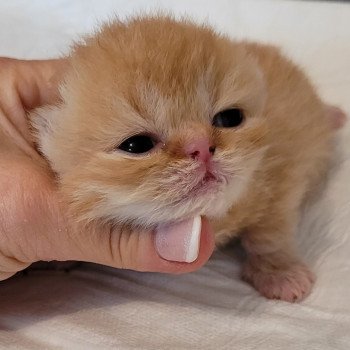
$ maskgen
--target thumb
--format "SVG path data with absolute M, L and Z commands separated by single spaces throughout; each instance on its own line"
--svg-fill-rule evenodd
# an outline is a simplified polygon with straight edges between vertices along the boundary
M 213 233 L 207 221 L 203 219 L 198 250 L 198 257 L 191 263 L 172 261 L 162 258 L 158 252 L 155 232 L 138 230 L 131 230 L 130 228 L 122 227 L 111 228 L 106 225 L 101 227 L 91 226 L 84 229 L 76 227 L 73 231 L 68 230 L 64 230 L 66 237 L 61 235 L 58 245 L 53 251 L 57 252 L 56 260 L 76 260 L 97 263 L 113 267 L 141 271 L 171 273 L 177 273 L 175 274 L 190 272 L 199 269 L 210 257 L 214 248 L 214 238 Z
M 108 225 L 80 225 L 66 215 L 66 205 L 61 202 L 59 193 L 50 175 L 43 168 L 24 157 L 16 159 L 13 153 L 8 161 L 3 158 L 2 170 L 1 174 L 6 181 L 0 181 L 3 186 L 0 208 L 7 209 L 2 213 L 0 209 L 0 224 L 6 231 L 0 231 L 0 253 L 4 252 L 3 256 L 14 257 L 10 260 L 2 261 L 0 256 L 0 271 L 6 272 L 5 278 L 33 262 L 41 260 L 46 261 L 56 260 L 60 261 L 75 260 L 103 264 L 113 267 L 143 271 L 173 273 L 182 273 L 194 271 L 202 266 L 210 257 L 214 248 L 214 242 L 213 233 L 207 221 L 202 219 L 197 259 L 190 263 L 172 261 L 177 255 L 168 250 L 180 248 L 175 246 L 180 242 L 171 231 L 161 230 L 161 242 L 157 241 L 159 233 L 143 230 L 132 230 L 124 226 L 112 227 Z M 181 229 L 176 232 L 181 236 Z

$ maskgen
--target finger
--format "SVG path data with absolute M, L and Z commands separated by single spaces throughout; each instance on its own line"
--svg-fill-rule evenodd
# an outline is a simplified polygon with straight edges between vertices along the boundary
M 140 240 L 138 256 L 138 265 L 135 269 L 142 271 L 164 272 L 169 273 L 177 273 L 175 274 L 191 272 L 196 270 L 203 266 L 208 260 L 212 254 L 214 249 L 214 237 L 212 229 L 207 220 L 203 219 L 203 221 L 200 236 L 200 241 L 197 259 L 191 263 L 168 261 L 159 256 L 155 248 L 154 241 L 154 235 L 149 233 L 141 236 Z
M 26 117 L 24 108 L 22 102 L 18 93 L 16 89 L 17 70 L 20 64 L 14 64 L 18 61 L 4 58 L 0 58 L 0 108 L 2 113 L 6 118 L 7 121 L 17 133 L 19 132 L 21 136 L 28 140 L 29 133 L 28 126 L 26 122 Z M 3 127 L 5 126 L 1 125 Z
M 68 65 L 68 61 L 65 59 L 36 61 L 29 61 L 4 58 L 0 58 L 0 108 L 11 124 L 30 145 L 31 143 L 31 137 L 26 115 L 26 111 L 30 110 L 42 105 L 55 103 L 59 98 L 59 84 Z
M 2 200 L 6 203 L 6 209 L 8 213 L 1 216 L 8 219 L 7 228 L 18 237 L 10 241 L 16 245 L 11 249 L 14 257 L 18 260 L 26 263 L 41 260 L 47 261 L 54 260 L 64 261 L 75 260 L 97 263 L 119 268 L 143 271 L 174 273 L 183 273 L 193 271 L 201 267 L 210 257 L 214 248 L 214 242 L 213 233 L 207 221 L 203 218 L 200 236 L 200 241 L 197 259 L 191 263 L 175 262 L 164 259 L 158 254 L 155 243 L 155 233 L 151 231 L 133 230 L 124 226 L 112 227 L 108 225 L 97 224 L 81 225 L 66 214 L 66 205 L 60 202 L 59 195 L 50 175 L 43 167 L 23 157 L 20 162 L 15 160 L 13 155 L 8 160 L 4 159 L 6 165 L 1 174 L 8 173 L 7 180 L 13 184 L 2 181 L 4 187 Z M 6 191 L 7 187 L 11 191 Z
M 65 261 L 70 260 L 75 260 L 98 263 L 118 268 L 157 272 L 176 273 L 183 273 L 193 271 L 201 267 L 210 257 L 214 248 L 214 240 L 212 231 L 207 221 L 204 218 L 200 234 L 200 241 L 197 259 L 191 263 L 185 263 L 170 261 L 162 258 L 157 252 L 154 232 L 135 230 L 120 226 L 113 228 L 109 225 L 96 224 L 82 226 L 66 215 L 65 205 L 60 202 L 56 187 L 47 171 L 36 163 L 31 162 L 28 158 L 18 155 L 7 156 L 4 153 L 1 171 L 3 179 L 1 183 L 3 187 L 1 199 L 5 205 L 1 206 L 6 212 L 1 214 L 1 218 L 5 219 L 6 232 L 10 233 L 9 237 L 2 239 L 2 245 L 8 239 L 6 256 L 12 256 L 18 261 L 26 264 L 40 260 L 48 261 L 53 260 Z M 14 158 L 21 157 L 20 161 Z
M 214 238 L 212 230 L 206 220 L 203 221 L 200 237 L 199 251 L 197 259 L 191 263 L 169 261 L 162 258 L 157 252 L 155 245 L 154 232 L 132 230 L 128 228 L 124 228 L 118 227 L 111 230 L 106 227 L 90 228 L 73 233 L 66 229 L 62 230 L 68 234 L 66 238 L 60 237 L 66 241 L 64 244 L 57 242 L 59 246 L 54 249 L 58 253 L 54 258 L 58 260 L 77 260 L 97 263 L 118 268 L 129 269 L 139 271 L 158 272 L 179 274 L 193 271 L 198 269 L 206 263 L 212 254 L 214 249 Z
M 24 108 L 30 110 L 43 105 L 56 103 L 59 98 L 59 84 L 62 80 L 65 72 L 68 68 L 68 59 L 52 59 L 50 60 L 41 60 L 21 61 L 21 65 L 17 74 L 21 76 L 16 85 L 18 93 L 21 98 Z
M 20 98 L 25 109 L 32 109 L 42 105 L 54 103 L 57 99 L 58 95 L 58 84 L 62 81 L 64 74 L 68 68 L 69 62 L 67 58 L 43 60 L 22 60 L 0 57 L 0 87 L 2 92 L 5 90 L 15 90 Z
M 3 254 L 0 253 L 0 281 L 2 281 L 9 278 L 14 275 L 19 271 L 21 271 L 28 267 L 31 263 L 26 263 L 18 260 L 15 258 L 8 257 Z

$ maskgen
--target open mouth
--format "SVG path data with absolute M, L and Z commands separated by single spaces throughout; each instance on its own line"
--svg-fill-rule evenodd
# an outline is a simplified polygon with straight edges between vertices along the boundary
M 195 197 L 208 193 L 208 192 L 217 190 L 220 183 L 220 182 L 217 177 L 213 174 L 211 172 L 207 171 L 203 178 L 193 187 L 188 191 L 187 195 L 191 197 Z
M 204 184 L 211 181 L 218 181 L 217 177 L 213 174 L 210 172 L 208 170 L 202 180 L 203 185 Z

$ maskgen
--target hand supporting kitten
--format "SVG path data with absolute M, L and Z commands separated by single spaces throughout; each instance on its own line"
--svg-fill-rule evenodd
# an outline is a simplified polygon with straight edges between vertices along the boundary
M 32 139 L 27 119 L 26 111 L 44 104 L 56 103 L 58 96 L 58 83 L 67 64 L 66 60 L 28 61 L 0 58 L 0 265 L 0 280 L 4 280 L 38 260 L 52 261 L 78 260 L 99 263 L 119 268 L 172 273 L 182 273 L 196 270 L 207 261 L 213 250 L 213 235 L 206 222 L 201 232 L 201 241 L 198 258 L 192 263 L 180 263 L 164 260 L 158 255 L 154 245 L 153 233 L 145 230 L 131 230 L 127 228 L 95 226 L 85 227 L 69 220 L 66 214 L 66 208 L 61 201 L 53 176 L 46 164 L 36 151 Z

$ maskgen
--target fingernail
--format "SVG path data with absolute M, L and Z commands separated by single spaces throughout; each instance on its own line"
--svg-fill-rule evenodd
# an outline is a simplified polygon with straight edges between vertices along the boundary
M 184 262 L 191 263 L 197 259 L 199 252 L 200 238 L 202 223 L 200 215 L 178 223 L 170 224 L 163 224 L 158 226 L 155 235 L 155 244 L 158 254 L 164 259 L 170 261 Z

